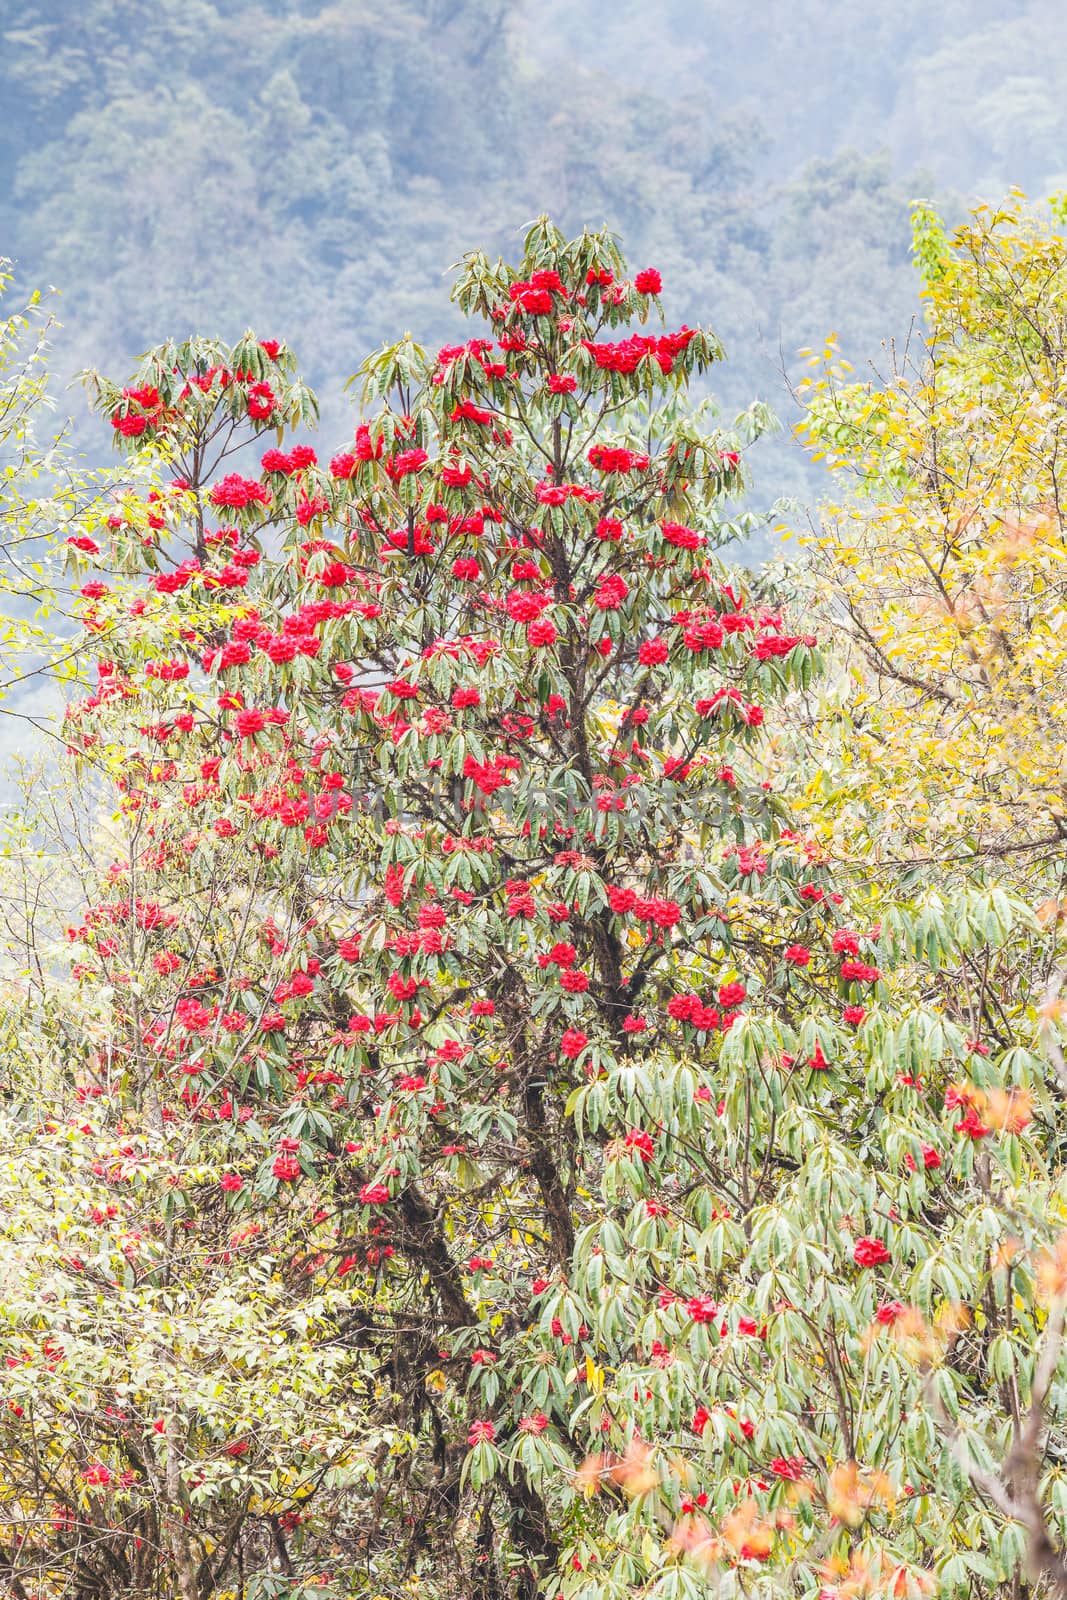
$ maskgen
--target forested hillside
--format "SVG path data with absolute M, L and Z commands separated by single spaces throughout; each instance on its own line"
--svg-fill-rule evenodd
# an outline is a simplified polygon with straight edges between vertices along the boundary
M 916 301 L 907 261 L 907 200 L 920 189 L 949 202 L 1019 184 L 1042 195 L 1065 174 L 1067 21 L 1057 0 L 1024 0 L 1008 19 L 988 0 L 896 1 L 879 8 L 767 0 L 742 27 L 729 0 L 679 0 L 658 7 L 656 24 L 640 1 L 530 4 L 527 0 L 398 0 L 385 7 L 354 0 L 83 0 L 43 0 L 32 9 L 2 0 L 0 67 L 0 252 L 16 255 L 24 282 L 52 281 L 64 292 L 61 368 L 123 365 L 166 331 L 212 330 L 232 339 L 249 323 L 290 340 L 322 395 L 331 432 L 346 423 L 340 386 L 369 348 L 404 326 L 431 344 L 456 331 L 445 269 L 476 240 L 507 252 L 524 222 L 545 209 L 569 229 L 606 222 L 625 236 L 634 259 L 658 264 L 685 319 L 711 321 L 731 351 L 728 404 L 759 394 L 789 411 L 781 364 L 837 328 L 854 358 L 905 332 Z M 763 458 L 766 494 L 809 487 L 800 456 L 781 443 Z

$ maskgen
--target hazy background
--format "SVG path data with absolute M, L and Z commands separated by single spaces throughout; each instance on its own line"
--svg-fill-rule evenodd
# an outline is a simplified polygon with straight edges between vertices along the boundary
M 796 350 L 837 330 L 857 363 L 909 328 L 916 292 L 908 257 L 908 200 L 932 194 L 954 215 L 973 197 L 998 198 L 1013 184 L 1040 198 L 1067 182 L 1067 5 L 1058 0 L 700 0 L 150 0 L 0 0 L 0 253 L 18 257 L 21 279 L 62 289 L 60 367 L 94 364 L 119 377 L 149 343 L 194 330 L 234 337 L 246 326 L 290 341 L 323 402 L 328 444 L 352 425 L 340 387 L 370 347 L 409 330 L 433 346 L 456 333 L 446 268 L 468 246 L 513 251 L 520 226 L 544 209 L 569 229 L 606 222 L 619 231 L 633 267 L 660 266 L 671 323 L 710 321 L 731 354 L 715 388 L 731 407 L 759 394 L 790 419 L 783 365 L 796 372 Z M 761 454 L 761 492 L 811 495 L 818 483 L 786 436 Z M 107 451 L 106 431 L 93 422 L 78 431 L 90 451 Z

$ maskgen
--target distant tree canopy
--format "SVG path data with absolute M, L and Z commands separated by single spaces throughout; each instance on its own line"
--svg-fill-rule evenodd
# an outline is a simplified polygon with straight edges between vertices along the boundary
M 916 187 L 969 187 L 987 172 L 1017 114 L 1061 127 L 1035 74 L 1046 59 L 1020 27 L 1020 76 L 981 97 L 996 29 L 979 35 L 974 93 L 987 134 L 952 132 L 952 159 L 923 179 L 914 170 L 946 142 L 936 118 L 943 79 L 957 112 L 968 91 L 966 52 L 934 69 L 923 58 L 941 37 L 914 6 L 875 24 L 880 70 L 872 74 L 870 29 L 855 8 L 835 7 L 830 57 L 824 5 L 774 6 L 755 32 L 738 28 L 721 0 L 657 7 L 658 25 L 643 6 L 532 7 L 523 0 L 402 0 L 387 7 L 290 0 L 164 0 L 148 9 L 132 0 L 44 1 L 27 16 L 9 3 L 0 64 L 5 120 L 0 136 L 0 242 L 27 275 L 63 288 L 69 365 L 120 365 L 153 343 L 161 326 L 186 334 L 207 325 L 234 340 L 247 323 L 275 328 L 294 342 L 307 375 L 335 408 L 350 356 L 409 326 L 439 342 L 458 332 L 441 271 L 477 240 L 507 254 L 529 218 L 547 209 L 573 229 L 604 222 L 668 271 L 683 316 L 714 321 L 732 356 L 721 397 L 734 408 L 754 392 L 788 409 L 781 366 L 836 327 L 853 355 L 874 353 L 885 334 L 905 331 L 916 304 L 906 249 L 906 207 Z M 808 485 L 801 453 L 771 444 L 776 490 Z M 1054 164 L 1025 147 L 1011 178 L 1042 180 Z M 908 99 L 921 66 L 925 88 L 917 105 Z M 966 7 L 955 6 L 957 33 L 966 34 Z M 818 93 L 830 59 L 836 82 Z
M 564 4 L 562 0 L 398 0 L 386 7 L 321 0 L 166 0 L 147 8 L 133 0 L 44 0 L 31 11 L 2 0 L 0 63 L 0 245 L 34 281 L 53 281 L 66 293 L 71 370 L 85 362 L 119 365 L 151 344 L 163 325 L 181 332 L 209 326 L 234 339 L 248 322 L 277 328 L 297 343 L 304 370 L 326 397 L 336 392 L 351 348 L 370 348 L 407 325 L 439 340 L 456 334 L 441 268 L 479 240 L 507 253 L 528 218 L 547 209 L 572 228 L 607 222 L 637 255 L 661 260 L 689 321 L 712 317 L 732 356 L 724 398 L 735 407 L 753 392 L 787 406 L 779 365 L 836 328 L 853 358 L 876 354 L 882 337 L 905 332 L 915 304 L 906 258 L 906 205 L 916 190 L 1002 193 L 1013 182 L 1043 193 L 1064 178 L 1067 24 L 1056 0 L 1025 0 L 1005 19 L 988 0 L 955 0 L 936 9 L 902 0 L 871 17 L 839 0 L 768 4 L 743 28 L 728 0 Z M 770 447 L 780 488 L 808 485 L 800 454 Z

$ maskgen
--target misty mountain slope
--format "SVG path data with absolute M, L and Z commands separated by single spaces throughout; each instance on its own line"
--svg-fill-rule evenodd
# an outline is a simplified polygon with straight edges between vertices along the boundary
M 854 360 L 877 354 L 881 338 L 904 336 L 917 307 L 908 254 L 907 203 L 918 190 L 965 196 L 1014 181 L 1041 190 L 1067 162 L 1067 20 L 1056 0 L 1024 0 L 1008 23 L 987 0 L 901 1 L 872 10 L 839 0 L 771 0 L 744 13 L 724 0 L 643 1 L 401 0 L 385 9 L 353 0 L 107 0 L 41 0 L 33 10 L 2 0 L 0 63 L 0 252 L 17 256 L 23 282 L 51 282 L 63 289 L 63 370 L 91 364 L 120 375 L 149 343 L 196 329 L 234 337 L 247 325 L 290 340 L 322 398 L 330 437 L 351 427 L 341 385 L 369 349 L 408 330 L 431 345 L 457 334 L 446 269 L 466 247 L 510 252 L 522 225 L 544 209 L 569 228 L 606 222 L 621 234 L 631 261 L 662 268 L 671 320 L 711 322 L 732 356 L 714 382 L 727 407 L 757 394 L 790 413 L 782 367 L 797 372 L 796 351 L 836 329 Z M 782 439 L 763 448 L 763 492 L 811 493 L 817 481 Z M 93 452 L 104 448 L 103 431 L 84 423 L 78 432 Z

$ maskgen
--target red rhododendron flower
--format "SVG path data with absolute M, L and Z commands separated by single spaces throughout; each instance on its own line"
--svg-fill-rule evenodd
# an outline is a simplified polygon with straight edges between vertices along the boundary
M 189 663 L 180 659 L 152 661 L 148 662 L 145 669 L 147 677 L 166 682 L 182 681 L 189 675 Z
M 648 454 L 635 453 L 624 447 L 612 447 L 596 443 L 588 450 L 588 459 L 591 465 L 598 470 L 607 473 L 627 474 L 632 471 L 646 471 L 650 463 Z
M 855 960 L 847 960 L 842 963 L 840 975 L 844 982 L 857 982 L 872 983 L 880 980 L 881 974 L 877 968 Z
M 869 1236 L 865 1236 L 858 1239 L 855 1244 L 853 1254 L 856 1264 L 864 1268 L 887 1264 L 892 1257 L 886 1247 L 881 1241 Z
M 228 475 L 212 488 L 209 495 L 210 502 L 216 506 L 240 509 L 252 504 L 270 505 L 271 497 L 269 491 L 262 485 L 254 480 L 248 480 L 235 473 Z
M 627 1133 L 624 1143 L 627 1150 L 636 1152 L 642 1162 L 647 1163 L 652 1160 L 654 1153 L 654 1140 L 652 1135 L 644 1130 L 632 1130 Z
M 954 1131 L 974 1140 L 978 1140 L 989 1135 L 991 1129 L 982 1122 L 978 1111 L 973 1107 L 968 1107 L 962 1120 L 954 1125 Z
M 537 648 L 545 648 L 554 644 L 558 636 L 557 631 L 553 623 L 547 619 L 541 619 L 531 622 L 526 631 L 526 636 L 530 645 Z
M 593 603 L 599 610 L 617 610 L 629 592 L 629 586 L 624 579 L 618 576 L 609 576 L 602 579 L 593 597 Z
M 528 315 L 550 315 L 553 309 L 552 294 L 547 290 L 537 288 L 531 285 L 513 284 L 511 290 L 513 299 Z
M 264 729 L 267 725 L 267 719 L 265 713 L 261 710 L 250 708 L 237 712 L 234 721 L 235 729 L 241 738 L 253 737 Z
M 666 542 L 682 549 L 694 550 L 700 547 L 705 541 L 703 535 L 682 525 L 670 522 L 666 522 L 661 525 L 662 536 Z
M 395 481 L 401 481 L 404 477 L 417 473 L 429 460 L 428 452 L 420 448 L 400 452 L 394 457 L 387 459 L 385 463 L 386 473 Z
M 717 1303 L 709 1295 L 698 1295 L 687 1300 L 685 1308 L 688 1314 L 695 1323 L 702 1324 L 712 1323 L 718 1315 L 719 1308 Z
M 469 421 L 481 426 L 491 423 L 494 414 L 487 409 L 476 406 L 473 402 L 466 400 L 460 400 L 450 415 L 450 421 L 455 422 Z

